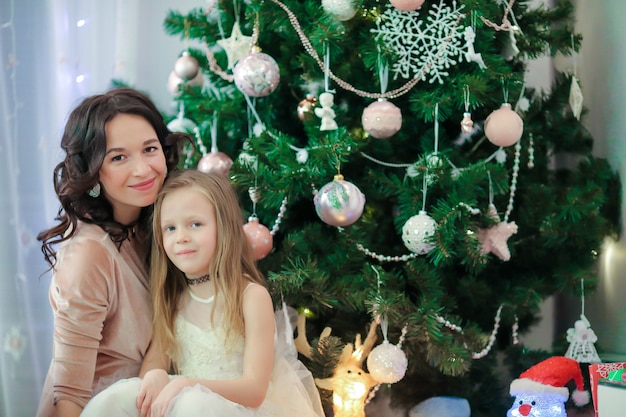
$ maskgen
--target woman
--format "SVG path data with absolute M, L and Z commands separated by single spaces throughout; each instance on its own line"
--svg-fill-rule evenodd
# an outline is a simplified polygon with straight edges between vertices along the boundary
M 121 88 L 87 98 L 71 112 L 60 143 L 66 157 L 54 169 L 54 186 L 61 205 L 57 219 L 59 224 L 39 234 L 44 255 L 53 272 L 49 295 L 54 317 L 53 355 L 36 417 L 78 417 L 91 397 L 117 380 L 137 375 L 150 341 L 152 314 L 147 266 L 151 236 L 150 218 L 153 204 L 169 170 L 175 170 L 178 163 L 179 143 L 188 136 L 169 132 L 158 110 L 148 97 L 132 89 Z

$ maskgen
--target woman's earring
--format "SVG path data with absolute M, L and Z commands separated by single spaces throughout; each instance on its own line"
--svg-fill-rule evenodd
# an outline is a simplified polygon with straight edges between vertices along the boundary
M 97 183 L 87 192 L 90 197 L 95 198 L 99 197 L 101 191 L 101 187 L 100 183 Z

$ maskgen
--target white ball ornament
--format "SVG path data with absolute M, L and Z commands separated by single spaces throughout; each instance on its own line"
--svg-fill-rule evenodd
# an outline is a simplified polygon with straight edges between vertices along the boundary
M 390 3 L 397 9 L 403 11 L 414 11 L 422 7 L 424 0 L 390 0 Z
M 397 382 L 403 378 L 406 372 L 408 365 L 408 360 L 402 349 L 397 346 L 392 344 L 386 340 L 374 348 L 367 357 L 367 366 L 370 374 L 378 383 L 393 383 Z
M 269 95 L 275 90 L 279 83 L 280 77 L 280 70 L 275 60 L 270 56 L 264 53 L 258 51 L 254 51 L 238 61 L 233 70 L 233 75 L 236 86 L 243 93 L 251 97 L 263 97 Z
M 339 174 L 335 176 L 334 180 L 323 186 L 314 197 L 314 204 L 318 215 L 322 221 L 332 226 L 341 227 L 351 225 L 359 219 L 363 211 L 365 201 L 365 197 L 358 187 L 347 181 L 343 180 L 343 176 Z
M 333 15 L 337 20 L 342 21 L 346 21 L 351 19 L 355 15 L 357 10 L 354 0 L 322 0 L 322 6 L 327 13 Z
M 383 139 L 389 138 L 399 131 L 402 125 L 402 117 L 401 110 L 391 102 L 384 100 L 380 100 L 372 103 L 364 109 L 362 116 L 362 125 L 366 132 L 374 138 Z
M 485 121 L 484 128 L 485 135 L 490 142 L 497 146 L 507 147 L 517 143 L 520 139 L 523 133 L 523 122 L 521 118 L 511 107 L 510 103 L 504 103 L 500 108 L 492 112 Z
M 196 77 L 199 70 L 199 62 L 187 51 L 182 52 L 182 56 L 177 59 L 174 66 L 174 73 L 180 78 L 185 81 L 189 81 Z
M 432 236 L 434 236 L 437 226 L 436 221 L 423 210 L 421 210 L 418 215 L 413 216 L 404 224 L 402 231 L 402 238 L 403 242 L 408 249 L 414 253 L 421 255 L 424 255 L 431 251 L 435 246 L 430 240 Z

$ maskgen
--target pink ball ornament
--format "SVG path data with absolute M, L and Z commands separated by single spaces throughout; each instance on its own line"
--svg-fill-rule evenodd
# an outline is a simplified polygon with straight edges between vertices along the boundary
M 195 77 L 187 82 L 181 78 L 177 76 L 174 70 L 172 70 L 169 75 L 167 85 L 169 90 L 173 95 L 177 97 L 181 95 L 179 88 L 179 84 L 183 84 L 191 86 L 202 86 L 204 81 L 203 75 L 202 71 L 198 71 Z
M 244 232 L 252 248 L 256 260 L 260 260 L 269 254 L 273 246 L 273 238 L 268 228 L 260 223 L 256 216 L 252 216 L 248 218 L 248 222 L 243 226 Z
M 384 100 L 380 100 L 372 103 L 364 109 L 362 116 L 362 124 L 366 132 L 374 138 L 383 139 L 389 138 L 399 131 L 402 125 L 402 117 L 400 109 L 389 101 Z
M 484 128 L 485 135 L 490 142 L 497 146 L 506 147 L 514 144 L 519 141 L 523 133 L 523 122 L 521 118 L 511 107 L 510 103 L 504 103 L 499 109 L 492 112 L 485 121 Z
M 275 60 L 270 56 L 262 52 L 254 51 L 238 61 L 233 70 L 233 76 L 236 85 L 241 92 L 251 97 L 261 97 L 269 95 L 275 90 L 279 83 L 280 77 L 280 70 Z
M 233 163 L 232 159 L 229 156 L 222 152 L 210 152 L 201 158 L 198 164 L 197 169 L 202 172 L 207 173 L 218 173 L 227 176 L 229 172 L 229 170 Z
M 402 349 L 397 346 L 392 344 L 386 340 L 374 348 L 367 357 L 367 366 L 370 374 L 378 383 L 393 383 L 397 382 L 403 378 L 406 372 L 408 365 L 408 360 Z
M 332 226 L 341 227 L 351 225 L 359 219 L 363 211 L 365 201 L 365 197 L 361 191 L 353 184 L 344 180 L 342 175 L 336 175 L 333 181 L 328 183 L 321 188 L 314 198 L 314 204 L 318 215 L 322 221 Z
M 403 11 L 413 11 L 418 9 L 422 7 L 424 0 L 390 0 L 390 3 L 397 9 Z
M 418 215 L 412 217 L 404 224 L 402 231 L 402 240 L 406 247 L 411 251 L 419 255 L 424 255 L 431 251 L 436 246 L 429 240 L 435 233 L 437 226 L 436 221 L 427 215 L 426 211 L 421 210 Z

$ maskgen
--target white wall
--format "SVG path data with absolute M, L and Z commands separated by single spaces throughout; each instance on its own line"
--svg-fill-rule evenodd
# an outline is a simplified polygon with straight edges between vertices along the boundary
M 584 38 L 577 65 L 584 96 L 584 104 L 589 110 L 584 122 L 591 132 L 595 139 L 594 153 L 599 156 L 607 157 L 615 169 L 619 171 L 622 187 L 626 186 L 626 79 L 625 73 L 626 65 L 625 41 L 626 35 L 626 0 L 613 0 L 591 1 L 579 0 L 576 6 L 577 28 Z M 598 291 L 586 298 L 586 314 L 598 337 L 597 347 L 605 349 L 609 353 L 626 355 L 626 270 L 626 238 L 622 237 L 619 242 L 607 242 L 599 265 L 600 279 Z M 626 204 L 622 197 L 622 220 L 626 211 Z M 615 356 L 606 354 L 606 359 L 612 360 Z

